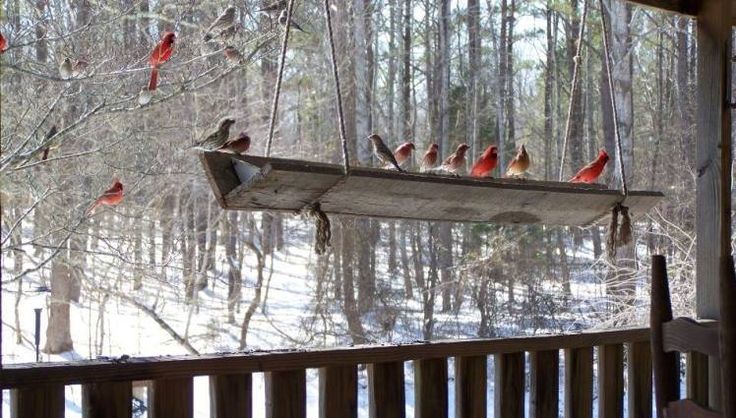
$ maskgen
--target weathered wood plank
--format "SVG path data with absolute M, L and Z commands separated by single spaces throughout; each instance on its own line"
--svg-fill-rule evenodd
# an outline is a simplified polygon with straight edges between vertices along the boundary
M 487 356 L 476 356 L 468 357 L 462 356 L 455 358 L 455 416 L 458 418 L 486 418 L 487 398 Z
M 679 399 L 679 354 L 675 352 L 665 353 L 664 348 L 662 324 L 672 320 L 672 313 L 665 257 L 660 255 L 654 255 L 652 258 L 650 320 L 651 332 L 651 344 L 655 389 L 655 403 L 657 411 L 657 418 L 664 418 L 664 410 L 668 402 Z
M 686 392 L 688 398 L 702 405 L 708 405 L 709 393 L 708 387 L 709 383 L 708 371 L 709 367 L 709 360 L 707 355 L 699 352 L 692 352 L 687 354 L 686 383 Z
M 628 358 L 627 370 L 628 376 L 627 382 L 628 418 L 652 418 L 652 371 L 651 350 L 649 342 L 626 343 Z
M 82 387 L 82 413 L 85 418 L 130 418 L 132 414 L 132 383 L 128 381 L 126 382 L 110 382 L 89 384 Z
M 723 409 L 724 417 L 731 418 L 736 418 L 736 272 L 734 267 L 733 258 L 729 256 L 721 258 L 721 282 L 720 286 L 721 300 L 721 339 L 720 337 L 721 356 L 723 399 Z M 726 395 L 731 393 L 731 397 Z
M 318 200 L 326 213 L 387 218 L 502 223 L 536 223 L 583 226 L 601 220 L 622 197 L 618 190 L 610 190 L 600 186 L 529 180 L 507 179 L 480 179 L 421 173 L 400 173 L 390 170 L 356 167 L 346 179 L 340 165 L 252 156 L 237 156 L 212 151 L 201 158 L 217 199 L 224 209 L 297 211 Z M 642 215 L 658 202 L 663 195 L 657 192 L 634 191 L 625 200 L 634 216 Z M 242 184 L 235 187 L 232 177 L 234 171 Z
M 531 383 L 530 394 L 530 418 L 557 418 L 559 414 L 559 360 L 560 354 L 558 350 L 548 350 L 544 351 L 530 352 Z
M 682 317 L 664 323 L 662 326 L 663 340 L 663 347 L 666 352 L 676 351 L 681 352 L 697 352 L 712 356 L 719 356 L 719 347 L 718 340 L 719 336 L 718 329 L 714 324 L 703 323 L 699 323 L 689 318 Z
M 494 416 L 508 418 L 524 418 L 524 376 L 525 356 L 522 352 L 518 353 L 499 354 L 495 356 L 495 377 L 494 406 L 495 412 Z
M 405 418 L 405 412 L 404 362 L 389 362 L 387 363 L 376 363 L 368 365 L 369 415 L 370 418 Z
M 593 347 L 584 347 L 586 348 L 565 349 L 565 418 L 592 418 L 593 374 Z
M 167 378 L 165 379 L 154 379 L 149 389 L 149 394 L 148 398 L 149 402 L 149 417 L 154 418 L 193 418 L 193 382 L 191 378 Z
M 269 372 L 265 374 L 266 404 L 266 418 L 306 418 L 306 370 L 292 370 L 290 371 Z
M 353 418 L 357 417 L 357 369 L 355 365 L 351 366 L 327 367 L 319 369 L 319 418 Z
M 448 415 L 448 375 L 447 362 L 445 358 L 438 359 L 427 359 L 414 361 L 415 418 L 446 418 Z
M 611 344 L 598 347 L 598 377 L 599 399 L 599 418 L 622 418 L 624 409 L 623 405 L 624 385 L 624 356 L 622 344 Z
M 228 374 L 226 375 L 216 375 L 210 376 L 210 418 L 252 418 L 252 376 L 249 374 Z
M 14 389 L 10 391 L 10 418 L 64 418 L 65 412 L 65 397 L 63 385 L 42 385 L 31 388 Z
M 398 361 L 406 361 L 447 356 L 483 356 L 493 354 L 584 347 L 615 343 L 648 341 L 650 336 L 649 328 L 633 328 L 607 331 L 585 332 L 577 334 L 487 339 L 456 340 L 396 345 L 374 346 L 360 346 L 337 348 L 265 352 L 136 358 L 132 358 L 123 364 L 107 360 L 90 360 L 77 362 L 9 364 L 4 366 L 0 378 L 0 389 L 49 383 L 79 384 L 117 380 L 148 380 L 164 376 L 172 378 L 231 373 L 234 369 L 241 373 L 262 372 Z

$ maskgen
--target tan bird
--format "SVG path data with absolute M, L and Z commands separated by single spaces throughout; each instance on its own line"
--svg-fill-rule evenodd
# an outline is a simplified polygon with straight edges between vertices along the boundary
M 524 145 L 522 144 L 519 148 L 516 155 L 509 164 L 506 171 L 505 176 L 510 177 L 524 176 L 529 168 L 531 164 L 529 156 L 526 150 Z

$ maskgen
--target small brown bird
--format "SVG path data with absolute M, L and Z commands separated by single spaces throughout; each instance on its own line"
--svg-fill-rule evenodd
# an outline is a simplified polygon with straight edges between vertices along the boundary
M 415 145 L 411 142 L 406 142 L 401 145 L 394 150 L 394 156 L 399 166 L 404 167 L 410 159 L 412 153 L 415 149 Z
M 229 31 L 234 26 L 237 9 L 233 6 L 228 6 L 215 20 L 207 29 L 204 36 L 204 40 L 205 42 L 218 37 Z
M 278 19 L 279 24 L 283 27 L 286 27 L 287 21 L 287 10 L 285 9 L 281 11 L 281 12 Z M 293 28 L 306 33 L 306 31 L 300 27 L 294 19 L 293 15 L 291 18 L 290 26 Z
M 509 164 L 506 171 L 505 176 L 508 177 L 512 177 L 521 176 L 525 175 L 530 166 L 530 159 L 523 143 L 519 148 L 516 155 Z
M 79 59 L 78 58 L 74 64 L 73 63 L 72 70 L 72 77 L 77 78 L 83 75 L 86 71 L 89 65 L 89 63 L 85 60 Z
M 196 143 L 193 148 L 200 148 L 209 151 L 216 150 L 224 145 L 228 141 L 230 128 L 235 122 L 234 118 L 226 117 L 218 122 L 218 127 L 216 131 L 212 133 L 202 140 Z
M 378 160 L 385 165 L 391 165 L 399 171 L 403 172 L 404 171 L 399 165 L 390 149 L 387 147 L 380 136 L 376 134 L 373 134 L 366 138 L 372 142 L 374 154 Z
M 225 56 L 227 60 L 235 64 L 241 63 L 243 58 L 239 51 L 234 47 L 232 46 L 226 46 L 223 51 Z
M 432 143 L 430 147 L 425 153 L 422 160 L 420 167 L 420 172 L 425 172 L 430 170 L 434 168 L 437 163 L 438 159 L 438 144 Z
M 230 140 L 220 147 L 218 149 L 219 151 L 233 154 L 244 155 L 248 150 L 250 146 L 251 142 L 251 138 L 247 135 L 245 131 L 241 131 L 237 138 Z
M 73 67 L 71 59 L 67 56 L 62 62 L 59 67 L 59 75 L 61 79 L 66 80 L 72 78 L 73 74 Z
M 261 9 L 257 10 L 257 12 L 274 13 L 286 8 L 287 4 L 287 0 L 278 0 L 264 5 Z
M 445 159 L 439 169 L 453 174 L 457 176 L 460 169 L 464 167 L 466 158 L 465 156 L 466 152 L 469 148 L 468 144 L 462 143 L 457 147 L 455 152 Z

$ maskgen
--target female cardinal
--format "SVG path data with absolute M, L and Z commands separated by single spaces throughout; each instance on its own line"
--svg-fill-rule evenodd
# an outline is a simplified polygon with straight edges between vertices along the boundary
M 212 133 L 202 140 L 196 143 L 194 147 L 206 150 L 216 150 L 225 145 L 229 138 L 230 127 L 235 123 L 234 119 L 229 117 L 225 117 L 218 122 L 218 127 L 216 131 Z
M 425 152 L 420 167 L 420 172 L 425 172 L 430 170 L 434 168 L 437 163 L 438 159 L 438 144 L 434 143 L 430 145 L 430 148 Z
M 217 149 L 220 151 L 229 153 L 242 155 L 246 153 L 250 146 L 251 140 L 245 131 L 241 131 L 236 139 L 230 140 Z
M 385 165 L 389 165 L 394 167 L 399 171 L 404 171 L 399 165 L 394 155 L 390 150 L 385 144 L 380 136 L 376 134 L 373 134 L 366 138 L 372 142 L 373 147 L 373 151 L 376 157 Z
M 609 157 L 605 150 L 600 150 L 596 159 L 578 171 L 578 172 L 574 177 L 570 179 L 570 182 L 577 183 L 594 183 L 599 177 L 603 171 L 604 168 L 609 159 Z
M 216 19 L 207 29 L 204 36 L 204 41 L 206 42 L 216 37 L 219 37 L 229 30 L 234 25 L 237 9 L 233 6 L 228 6 L 225 11 L 216 18 Z
M 471 170 L 470 175 L 473 177 L 485 177 L 489 176 L 491 172 L 495 169 L 498 163 L 498 159 L 497 148 L 495 145 L 492 145 L 487 148 L 474 164 Z
M 116 178 L 115 178 L 111 187 L 107 190 L 98 198 L 97 198 L 89 208 L 86 213 L 88 216 L 94 213 L 97 207 L 102 205 L 109 206 L 113 206 L 117 205 L 122 201 L 123 197 L 123 184 Z
M 523 176 L 529 168 L 530 164 L 530 159 L 523 143 L 519 148 L 519 149 L 516 155 L 509 164 L 505 176 L 508 177 L 519 176 Z
M 4 53 L 7 49 L 7 41 L 5 37 L 4 37 L 2 33 L 0 33 L 0 54 Z
M 231 62 L 235 64 L 240 63 L 241 63 L 243 58 L 239 51 L 235 47 L 231 46 L 226 46 L 223 51 L 226 58 Z
M 411 156 L 412 151 L 415 150 L 415 145 L 411 142 L 406 142 L 401 145 L 395 149 L 394 154 L 393 154 L 399 166 L 404 167 Z
M 156 90 L 158 81 L 158 68 L 170 59 L 173 52 L 175 38 L 175 34 L 172 32 L 165 32 L 162 38 L 153 50 L 149 62 L 151 69 L 151 74 L 149 82 L 148 90 L 152 91 Z
M 445 159 L 439 169 L 453 174 L 457 176 L 457 172 L 463 167 L 464 167 L 466 158 L 465 157 L 466 152 L 469 147 L 467 144 L 463 143 L 457 146 L 457 148 L 455 152 Z

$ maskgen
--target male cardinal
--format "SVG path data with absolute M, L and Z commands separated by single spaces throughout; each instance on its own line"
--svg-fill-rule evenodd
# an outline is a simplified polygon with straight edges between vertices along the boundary
M 469 147 L 467 144 L 463 143 L 457 147 L 455 152 L 445 159 L 439 169 L 443 171 L 446 171 L 455 175 L 459 175 L 457 173 L 465 164 L 465 156 L 466 152 Z
M 596 159 L 578 171 L 574 177 L 570 179 L 570 182 L 577 183 L 594 183 L 599 177 L 603 171 L 604 168 L 609 159 L 609 157 L 605 150 L 600 150 Z
M 204 36 L 204 42 L 208 41 L 216 37 L 219 37 L 229 30 L 234 24 L 237 9 L 233 6 L 228 6 L 223 13 L 219 15 L 211 25 L 207 29 Z
M 165 32 L 162 38 L 154 48 L 150 57 L 149 62 L 151 68 L 151 72 L 148 89 L 150 91 L 156 90 L 158 82 L 158 70 L 161 65 L 169 60 L 173 52 L 175 38 L 175 34 L 172 32 Z
M 481 156 L 477 160 L 472 167 L 470 174 L 473 177 L 485 177 L 490 176 L 491 172 L 496 168 L 498 161 L 497 147 L 494 145 L 490 145 L 485 150 Z
M 225 145 L 229 138 L 230 127 L 235 123 L 234 118 L 226 117 L 219 121 L 217 130 L 195 144 L 194 148 L 200 148 L 206 150 L 216 150 Z
M 393 154 L 397 162 L 400 166 L 404 167 L 408 160 L 410 159 L 412 151 L 415 150 L 415 145 L 411 142 L 406 142 L 396 148 Z
M 287 10 L 285 9 L 283 10 L 282 10 L 278 18 L 278 22 L 282 27 L 286 27 L 287 21 Z M 300 31 L 306 33 L 295 21 L 293 16 L 292 16 L 290 24 L 291 27 Z
M 399 165 L 394 155 L 390 150 L 385 144 L 380 136 L 376 134 L 373 134 L 366 138 L 372 142 L 373 147 L 373 151 L 376 157 L 385 165 L 391 165 L 399 171 L 404 171 Z
M 7 41 L 5 37 L 4 37 L 2 33 L 0 33 L 0 54 L 4 53 L 7 49 Z
M 238 50 L 235 47 L 231 46 L 226 46 L 224 49 L 224 54 L 227 59 L 231 62 L 235 64 L 242 62 L 242 56 Z
M 116 177 L 113 181 L 113 185 L 107 190 L 98 198 L 97 198 L 89 208 L 86 213 L 87 216 L 93 214 L 97 207 L 102 205 L 109 206 L 113 206 L 117 205 L 122 201 L 123 197 L 123 185 Z
M 66 80 L 70 79 L 72 77 L 73 73 L 73 68 L 71 59 L 67 56 L 62 62 L 59 67 L 59 75 L 61 79 Z
M 425 172 L 431 170 L 437 164 L 438 158 L 438 144 L 434 143 L 430 145 L 430 147 L 425 153 L 421 162 L 420 167 L 420 172 Z
M 220 151 L 229 153 L 242 155 L 246 153 L 250 147 L 251 141 L 250 137 L 246 133 L 245 131 L 241 131 L 236 139 L 229 140 L 217 149 Z
M 519 176 L 523 176 L 529 168 L 530 164 L 530 159 L 524 145 L 522 144 L 519 149 L 516 155 L 509 164 L 506 171 L 505 176 L 508 177 Z

